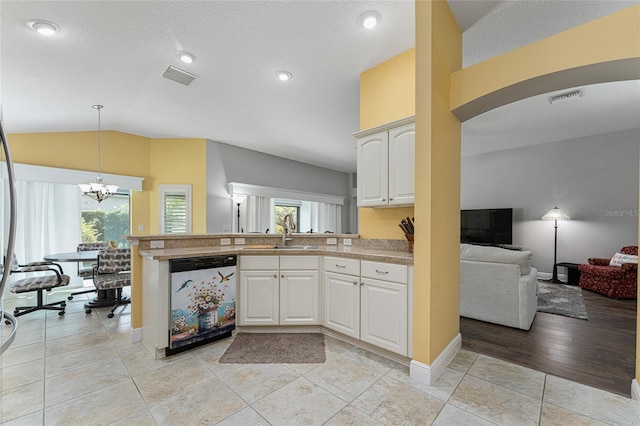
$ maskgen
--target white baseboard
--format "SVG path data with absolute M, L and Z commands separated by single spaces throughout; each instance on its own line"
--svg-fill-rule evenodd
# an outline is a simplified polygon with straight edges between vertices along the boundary
M 410 377 L 424 384 L 433 385 L 442 374 L 447 366 L 455 356 L 461 348 L 462 341 L 459 333 L 454 338 L 433 362 L 430 366 L 419 361 L 411 360 L 410 365 Z
M 135 343 L 143 341 L 142 340 L 143 333 L 142 332 L 143 329 L 141 328 L 131 329 L 131 337 L 132 343 Z
M 632 406 L 633 406 L 635 410 L 637 415 L 640 417 L 640 384 L 635 380 L 637 379 L 633 379 L 632 382 L 631 388 Z

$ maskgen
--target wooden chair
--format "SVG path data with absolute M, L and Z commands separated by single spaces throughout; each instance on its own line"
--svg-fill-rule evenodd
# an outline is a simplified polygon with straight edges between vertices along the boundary
M 93 270 L 93 278 L 94 284 L 97 290 L 107 290 L 116 289 L 116 300 L 115 304 L 108 315 L 108 318 L 113 318 L 116 307 L 130 303 L 122 298 L 122 291 L 124 287 L 131 285 L 131 276 L 130 272 L 131 258 L 130 248 L 124 249 L 113 249 L 101 250 L 99 253 L 97 263 Z M 91 313 L 92 309 L 88 308 L 84 310 L 87 314 Z

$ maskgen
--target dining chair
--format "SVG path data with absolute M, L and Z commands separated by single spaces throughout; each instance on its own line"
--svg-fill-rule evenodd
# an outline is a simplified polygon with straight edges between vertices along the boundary
M 78 244 L 77 248 L 77 252 L 99 250 L 103 250 L 108 248 L 108 243 L 104 242 L 94 242 L 90 243 L 82 243 Z M 83 278 L 83 279 L 93 277 L 93 270 L 95 263 L 91 264 L 90 267 L 85 267 L 83 262 L 77 262 L 77 276 Z M 66 298 L 70 301 L 77 295 L 90 293 L 97 292 L 97 290 L 94 286 L 94 288 L 70 293 L 70 295 Z
M 42 272 L 46 274 L 20 279 L 11 283 L 9 289 L 12 293 L 18 294 L 37 291 L 37 304 L 30 306 L 19 306 L 14 308 L 14 316 L 16 317 L 40 310 L 57 310 L 60 316 L 65 314 L 66 303 L 64 300 L 45 304 L 43 291 L 50 292 L 53 288 L 67 286 L 70 281 L 70 277 L 64 274 L 62 267 L 58 264 L 47 261 L 42 261 L 32 262 L 22 265 L 18 261 L 15 255 L 13 254 L 10 265 L 10 274 L 36 272 Z
M 98 255 L 97 262 L 93 269 L 93 281 L 97 290 L 116 290 L 116 299 L 115 304 L 108 315 L 108 318 L 114 318 L 114 312 L 118 307 L 129 303 L 129 299 L 123 299 L 122 296 L 123 287 L 131 286 L 131 276 L 130 272 L 131 258 L 131 253 L 128 247 L 123 249 L 113 249 L 101 250 Z M 85 311 L 87 314 L 91 313 L 92 309 L 85 304 Z

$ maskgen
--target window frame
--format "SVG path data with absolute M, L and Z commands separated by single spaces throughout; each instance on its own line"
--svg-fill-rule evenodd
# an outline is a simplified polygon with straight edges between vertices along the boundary
M 158 187 L 159 198 L 158 203 L 158 231 L 160 235 L 175 234 L 188 234 L 192 233 L 192 186 L 189 184 L 160 184 Z M 185 232 L 166 232 L 165 225 L 166 225 L 165 221 L 166 203 L 168 195 L 184 195 L 185 199 Z

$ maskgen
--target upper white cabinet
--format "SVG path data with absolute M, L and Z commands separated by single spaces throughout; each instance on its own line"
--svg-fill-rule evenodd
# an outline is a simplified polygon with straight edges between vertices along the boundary
M 415 124 L 412 118 L 399 121 L 387 126 L 383 126 L 356 134 L 357 140 L 357 198 L 359 207 L 382 207 L 408 205 L 414 205 L 414 182 Z

